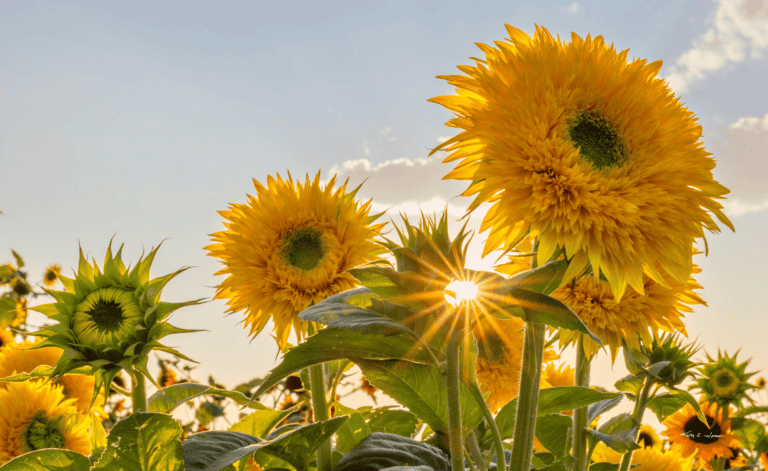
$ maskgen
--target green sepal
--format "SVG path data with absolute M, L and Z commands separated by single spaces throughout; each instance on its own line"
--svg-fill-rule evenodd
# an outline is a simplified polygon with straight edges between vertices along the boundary
M 66 292 L 73 293 L 74 293 L 75 288 L 74 287 L 74 280 L 75 279 L 66 277 L 60 274 L 58 274 L 58 278 L 61 282 L 64 287 Z
M 150 374 L 147 367 L 148 359 L 149 357 L 145 356 L 138 359 L 139 361 L 134 362 L 134 368 L 140 372 L 144 376 L 159 390 L 163 389 Z
M 27 348 L 28 350 L 32 350 L 49 347 L 55 347 L 59 348 L 64 349 L 68 348 L 70 343 L 68 336 L 54 333 L 55 332 L 49 332 L 53 335 L 48 336 L 41 342 L 33 345 Z M 49 333 L 46 328 L 40 331 L 35 333 L 42 337 Z
M 69 314 L 64 306 L 57 303 L 50 303 L 27 308 L 28 309 L 41 313 L 47 317 L 52 319 L 56 316 L 60 316 L 62 314 Z
M 167 323 L 162 322 L 156 324 L 151 328 L 149 332 L 149 336 L 154 338 L 158 340 L 168 335 L 174 334 L 185 333 L 192 333 L 204 331 L 211 332 L 206 329 L 185 329 L 177 327 Z
M 182 307 L 199 304 L 203 304 L 207 298 L 201 298 L 199 299 L 186 302 L 176 303 L 160 302 L 149 308 L 145 314 L 145 320 L 149 326 L 149 318 L 153 314 L 157 322 L 160 322 L 167 318 L 168 315 Z
M 105 259 L 104 268 L 104 274 L 111 282 L 113 284 L 123 285 L 122 273 L 126 271 L 125 267 L 121 259 L 121 254 L 124 244 L 122 244 L 114 258 L 113 259 L 111 246 L 114 236 L 110 241 Z
M 68 347 L 64 349 L 59 360 L 57 360 L 62 362 L 66 361 L 79 360 L 86 360 L 85 356 L 78 350 L 71 347 Z
M 44 288 L 43 289 L 46 293 L 54 298 L 57 302 L 66 305 L 67 308 L 71 309 L 71 313 L 75 313 L 74 312 L 79 301 L 77 297 L 74 293 L 70 293 L 61 291 L 51 290 Z M 34 309 L 32 306 L 30 309 Z
M 162 291 L 167 283 L 179 274 L 192 267 L 183 267 L 175 272 L 155 279 L 149 282 L 144 292 L 139 300 L 140 306 L 143 309 L 147 309 L 158 303 Z
M 155 350 L 159 350 L 176 356 L 187 361 L 194 363 L 200 363 L 184 355 L 172 348 L 164 346 L 160 346 L 162 347 L 155 347 Z

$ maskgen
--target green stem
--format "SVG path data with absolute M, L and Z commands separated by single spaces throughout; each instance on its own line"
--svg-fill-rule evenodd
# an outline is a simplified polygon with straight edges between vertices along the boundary
M 145 384 L 145 377 L 139 372 L 134 371 L 135 381 L 132 377 L 132 385 L 131 396 L 133 413 L 142 412 L 147 412 L 147 404 Z
M 309 366 L 310 386 L 313 409 L 314 422 L 320 422 L 329 420 L 329 413 L 325 387 L 323 368 L 323 364 Z M 317 450 L 317 471 L 331 471 L 331 443 L 329 436 Z
M 647 378 L 646 378 L 645 383 L 636 401 L 632 416 L 635 422 L 639 426 L 642 422 L 643 416 L 648 404 L 649 400 L 650 391 L 654 383 Z M 633 450 L 630 449 L 623 455 L 620 467 L 620 471 L 628 471 L 631 461 Z
M 460 360 L 463 332 L 463 324 L 462 319 L 456 319 L 452 331 L 447 348 L 445 380 L 447 389 L 448 411 L 448 427 L 452 470 L 464 470 L 464 442 L 461 415 L 460 388 L 461 367 Z M 459 307 L 454 311 L 454 315 L 463 315 L 463 308 Z
M 574 409 L 573 420 L 573 453 L 575 460 L 573 471 L 586 471 L 587 463 L 587 438 L 585 429 L 587 426 L 587 406 Z M 590 359 L 585 355 L 584 346 L 583 335 L 578 339 L 575 378 L 575 386 L 584 387 L 589 387 L 590 365 Z
M 522 353 L 522 364 L 512 448 L 512 456 L 509 467 L 509 471 L 529 471 L 531 466 L 539 395 L 541 370 L 542 366 L 545 329 L 543 324 L 526 322 L 525 327 L 525 340 Z
M 473 460 L 477 463 L 478 471 L 487 471 L 486 464 L 482 456 L 478 441 L 476 432 L 472 429 L 465 438 L 467 448 L 472 459 L 468 462 L 472 468 L 471 461 Z
M 473 396 L 481 408 L 488 426 L 491 431 L 495 450 L 497 457 L 497 469 L 502 469 L 505 465 L 505 461 L 503 444 L 500 432 L 496 422 L 485 401 L 477 381 L 474 381 L 468 385 Z

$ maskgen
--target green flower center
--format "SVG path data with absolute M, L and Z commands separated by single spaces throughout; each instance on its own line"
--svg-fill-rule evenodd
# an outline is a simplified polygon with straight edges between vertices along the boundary
M 721 369 L 713 374 L 711 378 L 714 386 L 713 391 L 716 396 L 728 396 L 735 392 L 738 390 L 739 380 L 735 373 L 729 369 Z
M 626 162 L 628 153 L 623 140 L 616 129 L 597 111 L 584 111 L 578 115 L 568 130 L 570 138 L 579 149 L 580 156 L 592 164 L 594 168 L 601 170 L 606 168 L 619 166 Z
M 30 451 L 47 448 L 63 448 L 65 443 L 64 438 L 60 432 L 61 418 L 53 423 L 49 422 L 43 411 L 38 413 L 32 417 L 23 436 L 24 440 Z
M 98 289 L 90 293 L 83 301 L 78 304 L 73 320 L 72 327 L 80 343 L 98 352 L 102 352 L 109 349 L 115 349 L 124 350 L 135 338 L 136 327 L 143 318 L 143 313 L 137 303 L 133 292 L 111 287 Z
M 697 415 L 693 415 L 685 424 L 683 428 L 686 436 L 691 440 L 697 443 L 706 444 L 716 443 L 719 439 L 721 434 L 721 430 L 720 426 L 713 417 L 705 416 L 709 424 L 710 428 L 699 420 Z
M 312 270 L 322 259 L 326 252 L 326 249 L 323 242 L 322 231 L 313 227 L 303 227 L 290 232 L 283 240 L 283 244 L 281 250 L 281 255 L 286 262 L 292 266 L 304 271 Z

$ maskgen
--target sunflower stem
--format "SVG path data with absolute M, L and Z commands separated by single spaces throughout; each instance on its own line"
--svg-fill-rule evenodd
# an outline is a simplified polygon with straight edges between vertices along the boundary
M 468 385 L 473 396 L 478 404 L 480 405 L 489 428 L 492 434 L 494 446 L 497 458 L 497 469 L 502 469 L 502 463 L 505 463 L 503 443 L 499 429 L 495 420 L 486 403 L 479 386 L 476 380 Z
M 464 440 L 462 426 L 460 392 L 461 370 L 460 359 L 463 336 L 463 319 L 456 319 L 450 336 L 446 354 L 446 362 L 445 381 L 447 390 L 448 410 L 448 427 L 452 470 L 464 470 Z M 457 308 L 454 314 L 459 316 L 463 315 L 464 308 Z
M 330 420 L 327 400 L 323 368 L 323 364 L 309 366 L 310 386 L 313 409 L 314 422 L 320 422 Z M 331 471 L 331 444 L 329 436 L 321 445 L 317 450 L 317 471 Z
M 145 384 L 145 377 L 139 372 L 134 372 L 132 379 L 132 385 L 131 396 L 133 413 L 143 412 L 147 412 L 147 404 Z
M 655 383 L 649 379 L 651 378 L 646 378 L 645 383 L 637 399 L 633 413 L 633 419 L 639 426 L 642 422 L 643 416 L 649 401 L 650 391 L 654 384 Z M 623 456 L 620 467 L 620 471 L 628 471 L 631 463 L 632 455 L 634 450 L 629 449 Z M 639 428 L 635 438 L 636 439 L 639 434 Z
M 586 434 L 587 420 L 587 406 L 574 409 L 573 420 L 573 428 L 572 432 L 573 440 L 573 453 L 575 460 L 573 471 L 585 471 L 587 466 L 587 438 Z M 584 387 L 589 387 L 590 365 L 591 359 L 587 357 L 584 348 L 583 334 L 578 341 L 575 374 L 575 386 Z
M 509 471 L 529 471 L 532 461 L 539 393 L 545 331 L 544 325 L 540 323 L 525 322 L 525 339 L 522 354 L 522 363 L 512 449 L 512 456 L 509 467 Z
M 487 467 L 482 455 L 479 445 L 476 433 L 473 429 L 466 435 L 465 440 L 467 449 L 469 453 L 472 458 L 468 463 L 472 469 L 472 460 L 473 460 L 477 463 L 477 467 L 478 471 L 487 471 Z

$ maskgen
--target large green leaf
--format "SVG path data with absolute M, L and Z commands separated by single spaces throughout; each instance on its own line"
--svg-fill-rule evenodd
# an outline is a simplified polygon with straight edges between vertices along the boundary
M 181 405 L 194 398 L 205 395 L 211 395 L 228 397 L 241 405 L 247 404 L 254 409 L 266 409 L 266 407 L 257 402 L 253 402 L 240 392 L 217 388 L 207 385 L 192 383 L 181 383 L 166 387 L 152 395 L 148 400 L 148 412 L 169 413 Z
M 630 414 L 623 413 L 613 417 L 600 427 L 599 431 L 587 428 L 585 430 L 598 440 L 603 442 L 613 450 L 623 454 L 628 451 L 641 448 L 635 441 L 639 426 Z
M 262 438 L 266 438 L 273 429 L 288 416 L 298 410 L 298 405 L 285 410 L 274 410 L 270 409 L 258 410 L 250 414 L 228 428 L 229 431 L 245 433 Z
M 413 413 L 429 425 L 433 430 L 447 432 L 448 409 L 447 394 L 444 377 L 437 368 L 433 366 L 395 360 L 374 361 L 370 360 L 353 360 L 361 369 L 363 373 L 370 383 L 406 407 Z M 463 428 L 467 432 L 477 426 L 483 418 L 483 412 L 472 396 L 470 390 L 462 383 L 460 394 Z
M 559 414 L 549 414 L 537 417 L 535 432 L 536 437 L 545 448 L 551 452 L 558 459 L 563 456 L 567 451 L 566 446 L 572 422 L 571 417 Z
M 378 407 L 363 414 L 372 433 L 376 432 L 389 433 L 410 437 L 413 435 L 416 430 L 419 419 L 411 412 L 400 409 L 392 409 L 392 405 L 383 407 Z
M 346 453 L 353 448 L 359 443 L 364 440 L 371 434 L 371 430 L 363 417 L 357 410 L 349 408 L 337 402 L 336 401 L 337 413 L 351 416 L 336 432 L 337 436 L 336 450 L 342 453 Z
M 360 359 L 375 360 L 385 360 L 407 358 L 408 361 L 426 363 L 430 362 L 430 358 L 425 351 L 409 337 L 399 335 L 395 336 L 385 336 L 377 334 L 356 332 L 344 329 L 324 329 L 310 337 L 304 342 L 286 352 L 281 363 L 270 372 L 252 397 L 257 397 L 289 375 L 309 366 L 345 358 L 357 363 Z
M 648 406 L 655 414 L 660 422 L 661 422 L 674 413 L 678 411 L 686 404 L 685 400 L 679 397 L 672 396 L 671 394 L 665 393 L 656 396 L 648 402 Z
M 81 454 L 70 450 L 58 449 L 43 449 L 30 452 L 14 458 L 0 467 L 1 471 L 88 471 L 90 464 L 88 458 Z
M 539 416 L 571 410 L 606 400 L 619 398 L 623 395 L 616 393 L 606 393 L 584 387 L 570 386 L 568 387 L 556 387 L 541 389 L 539 397 L 537 415 Z M 501 408 L 495 419 L 503 440 L 504 439 L 513 437 L 517 398 L 515 398 Z
M 108 437 L 108 444 L 103 453 L 91 470 L 120 471 L 154 471 L 158 470 L 177 471 L 185 471 L 182 453 L 182 444 L 179 439 L 182 434 L 181 426 L 168 414 L 148 413 L 134 413 L 117 423 L 112 429 Z
M 264 463 L 272 458 L 288 463 L 300 471 L 305 470 L 316 450 L 324 440 L 333 434 L 348 418 L 344 416 L 300 427 L 267 441 L 248 434 L 230 431 L 208 431 L 191 435 L 183 444 L 184 461 L 187 470 L 218 471 L 255 452 L 254 458 L 263 468 L 268 466 Z
M 619 404 L 623 398 L 622 394 L 616 397 L 602 400 L 592 404 L 588 407 L 587 416 L 587 424 L 589 424 L 595 419 L 603 413 L 613 408 Z

